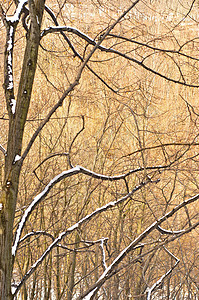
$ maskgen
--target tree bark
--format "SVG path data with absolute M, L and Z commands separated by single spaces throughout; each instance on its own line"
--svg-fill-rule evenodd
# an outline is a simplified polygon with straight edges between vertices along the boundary
M 40 40 L 40 30 L 44 8 L 45 1 L 36 1 L 28 0 L 31 21 L 29 31 L 27 32 L 26 45 L 19 87 L 16 104 L 16 110 L 13 112 L 11 104 L 14 97 L 14 89 L 9 83 L 8 77 L 10 72 L 8 66 L 9 62 L 8 55 L 12 55 L 12 51 L 8 52 L 9 34 L 11 25 L 15 31 L 18 22 L 7 22 L 6 26 L 7 34 L 7 40 L 5 50 L 5 58 L 4 81 L 5 95 L 9 117 L 9 126 L 7 150 L 5 157 L 5 163 L 3 187 L 1 192 L 0 201 L 1 204 L 0 209 L 0 284 L 0 300 L 8 300 L 13 299 L 11 288 L 12 273 L 14 260 L 12 256 L 13 227 L 18 190 L 21 167 L 23 162 L 22 159 L 15 161 L 16 155 L 20 159 L 21 154 L 24 129 L 29 107 L 35 72 L 37 63 L 38 51 Z M 13 43 L 14 41 L 14 33 L 13 35 Z

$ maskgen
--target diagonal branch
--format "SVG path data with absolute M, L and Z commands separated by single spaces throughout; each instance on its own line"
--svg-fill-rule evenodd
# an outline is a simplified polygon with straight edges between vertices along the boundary
M 197 195 L 191 198 L 190 198 L 178 205 L 172 210 L 160 218 L 151 225 L 134 240 L 122 251 L 120 253 L 112 263 L 103 273 L 94 285 L 76 300 L 88 300 L 93 299 L 93 298 L 99 289 L 110 276 L 111 274 L 115 269 L 118 265 L 130 251 L 134 250 L 137 245 L 142 242 L 142 240 L 146 237 L 160 225 L 166 220 L 171 217 L 178 211 L 183 207 L 196 201 L 199 199 L 199 194 L 197 194 Z M 195 228 L 195 226 L 191 228 L 188 228 L 189 231 Z M 199 225 L 199 221 L 196 225 L 197 226 Z
M 172 272 L 176 267 L 179 264 L 180 260 L 171 253 L 168 249 L 164 247 L 165 251 L 173 258 L 176 260 L 176 261 L 173 267 L 162 276 L 158 281 L 154 283 L 152 287 L 147 289 L 147 300 L 151 300 L 152 292 L 160 286 L 168 275 L 172 273 Z
M 83 224 L 89 221 L 99 214 L 108 210 L 109 209 L 113 208 L 119 204 L 122 203 L 132 196 L 134 193 L 141 189 L 145 185 L 150 183 L 151 181 L 147 180 L 149 181 L 144 182 L 137 186 L 129 193 L 123 197 L 115 201 L 110 202 L 102 207 L 98 208 L 90 214 L 81 219 L 80 221 L 70 227 L 65 231 L 59 234 L 59 235 L 49 246 L 43 254 L 32 266 L 29 270 L 24 276 L 14 292 L 13 295 L 16 295 L 24 283 L 38 267 L 43 261 L 47 255 L 51 252 L 54 247 L 56 247 L 59 242 L 69 234 L 78 229 Z M 25 223 L 24 223 L 27 219 L 27 214 L 32 212 L 30 206 L 25 212 L 20 223 L 18 227 L 14 245 L 12 251 L 13 255 L 15 255 L 20 240 L 21 232 Z M 35 201 L 37 200 L 36 198 Z
M 0 144 L 0 150 L 4 153 L 2 154 L 6 155 L 6 151 L 4 147 Z
M 145 64 L 143 60 L 140 61 L 126 54 L 112 48 L 107 48 L 101 45 L 93 39 L 79 30 L 75 28 L 67 26 L 57 26 L 55 27 L 49 27 L 43 30 L 41 34 L 41 38 L 42 38 L 49 33 L 63 32 L 64 31 L 69 32 L 75 34 L 90 44 L 95 46 L 94 49 L 98 49 L 104 52 L 108 53 L 112 53 L 122 57 L 140 66 L 150 72 L 154 74 L 163 78 L 168 81 L 182 85 L 190 87 L 199 87 L 199 85 L 190 84 L 183 81 L 177 80 L 169 77 L 157 71 L 156 71 Z M 104 40 L 104 34 L 102 37 L 103 37 Z
M 25 211 L 18 225 L 15 235 L 15 239 L 13 245 L 12 251 L 12 255 L 15 256 L 23 229 L 30 215 L 35 208 L 48 194 L 54 186 L 62 180 L 64 179 L 81 173 L 96 179 L 108 181 L 115 181 L 123 179 L 131 174 L 131 172 L 128 172 L 128 173 L 115 176 L 108 176 L 94 172 L 83 167 L 77 165 L 77 166 L 63 172 L 56 176 L 49 182 L 41 193 L 36 196 L 28 207 Z M 148 181 L 140 184 L 138 187 L 135 187 L 136 190 L 141 188 L 141 187 L 152 180 L 148 179 Z M 129 198 L 131 194 L 132 193 L 128 193 L 124 198 L 125 201 L 125 197 Z M 133 174 L 133 169 L 132 172 Z
M 133 2 L 131 6 L 120 16 L 118 18 L 106 31 L 102 36 L 100 40 L 96 43 L 95 43 L 93 48 L 82 63 L 80 67 L 76 77 L 72 84 L 68 87 L 68 89 L 64 92 L 59 100 L 50 111 L 46 117 L 37 129 L 33 135 L 26 148 L 22 156 L 21 163 L 22 164 L 25 158 L 29 152 L 32 146 L 32 145 L 40 132 L 50 119 L 51 117 L 58 108 L 58 107 L 62 106 L 63 102 L 68 95 L 68 94 L 72 92 L 77 85 L 78 85 L 83 71 L 86 66 L 96 50 L 101 47 L 100 45 L 106 37 L 111 31 L 120 21 L 140 0 L 135 0 L 137 1 Z

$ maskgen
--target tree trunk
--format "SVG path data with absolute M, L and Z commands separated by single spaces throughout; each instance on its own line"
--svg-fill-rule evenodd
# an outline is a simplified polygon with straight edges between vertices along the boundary
M 14 95 L 14 90 L 8 79 L 11 73 L 9 66 L 10 62 L 8 55 L 12 58 L 13 47 L 8 47 L 11 36 L 14 44 L 14 35 L 9 34 L 12 26 L 14 32 L 18 24 L 6 21 L 7 38 L 5 50 L 5 58 L 4 81 L 5 95 L 9 118 L 9 126 L 7 150 L 5 157 L 5 165 L 3 186 L 0 197 L 0 300 L 10 300 L 14 298 L 11 292 L 11 284 L 14 259 L 12 256 L 13 226 L 18 190 L 20 173 L 23 160 L 21 159 L 15 161 L 16 155 L 20 159 L 21 154 L 24 129 L 29 107 L 35 72 L 37 63 L 38 51 L 40 39 L 40 26 L 42 19 L 45 1 L 35 1 L 35 3 L 30 0 L 29 5 L 30 17 L 31 21 L 30 28 L 27 34 L 26 45 L 20 82 L 18 92 L 15 111 L 13 111 L 12 106 Z

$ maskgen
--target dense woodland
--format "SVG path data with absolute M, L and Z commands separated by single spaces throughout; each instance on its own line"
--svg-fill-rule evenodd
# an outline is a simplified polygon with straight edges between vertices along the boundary
M 40 0 L 16 1 L 0 0 L 1 21 L 0 26 L 0 242 L 0 300 L 23 299 L 65 299 L 69 300 L 92 299 L 108 300 L 131 299 L 190 299 L 197 300 L 199 293 L 199 120 L 199 2 L 195 0 L 139 0 L 135 1 L 123 0 Z

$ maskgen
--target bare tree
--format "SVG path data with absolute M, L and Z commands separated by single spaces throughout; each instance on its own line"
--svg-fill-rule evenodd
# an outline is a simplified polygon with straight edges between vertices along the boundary
M 184 291 L 184 297 L 193 297 L 199 291 L 194 271 L 197 267 L 197 243 L 196 238 L 198 222 L 198 169 L 198 113 L 194 103 L 189 100 L 198 86 L 198 59 L 196 53 L 197 38 L 191 34 L 179 38 L 178 33 L 189 20 L 195 21 L 195 1 L 190 1 L 185 8 L 178 3 L 170 5 L 161 16 L 160 27 L 156 26 L 159 7 L 148 1 L 113 1 L 109 4 L 102 1 L 88 1 L 84 7 L 96 9 L 99 14 L 93 24 L 81 22 L 82 5 L 67 1 L 16 0 L 12 4 L 1 1 L 0 8 L 5 42 L 4 59 L 4 94 L 5 104 L 1 117 L 4 127 L 1 138 L 4 142 L 0 146 L 2 161 L 0 211 L 0 299 L 14 299 L 20 294 L 23 299 L 92 299 L 100 297 L 104 299 L 150 299 L 160 291 L 166 300 Z M 75 10 L 75 4 L 78 8 L 73 17 L 77 19 L 75 28 L 65 11 Z M 182 270 L 178 266 L 183 266 L 184 282 L 174 282 Z M 182 240 L 186 236 L 192 246 L 186 257 L 186 243 Z M 85 105 L 89 94 L 94 95 L 90 104 Z M 176 99 L 168 103 L 167 94 L 172 95 Z M 93 12 L 88 10 L 87 16 L 91 17 Z M 171 113 L 173 106 L 176 113 Z

